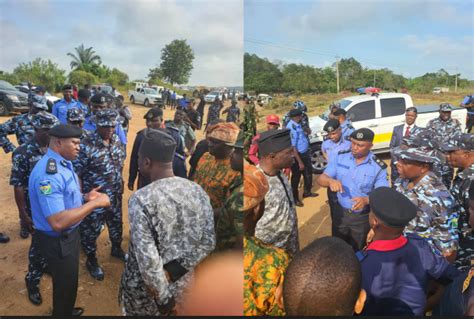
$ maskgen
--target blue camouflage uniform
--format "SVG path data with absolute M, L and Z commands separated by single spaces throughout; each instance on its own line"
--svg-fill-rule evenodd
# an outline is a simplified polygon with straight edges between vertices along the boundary
M 124 147 L 124 151 L 126 151 L 127 137 L 125 132 L 121 124 L 119 123 L 118 122 L 115 128 L 115 133 L 119 138 Z M 93 114 L 88 114 L 90 115 L 85 118 L 83 129 L 90 132 L 94 132 L 96 129 L 96 125 L 92 118 Z
M 62 124 L 67 124 L 67 112 L 70 108 L 79 107 L 77 101 L 73 99 L 69 102 L 68 103 L 65 99 L 61 99 L 54 104 L 52 110 L 52 114 L 56 116 Z
M 236 105 L 232 105 L 228 110 L 227 113 L 226 122 L 232 122 L 236 123 L 238 119 L 240 116 L 240 110 Z
M 343 193 L 337 193 L 337 202 L 332 213 L 332 235 L 340 238 L 351 244 L 354 250 L 359 250 L 365 245 L 366 237 L 370 227 L 368 221 L 369 205 L 358 211 L 352 211 L 353 202 L 351 198 L 360 197 L 367 197 L 371 191 L 379 187 L 388 186 L 388 177 L 386 169 L 387 165 L 370 152 L 362 163 L 356 165 L 356 161 L 350 150 L 344 151 L 340 151 L 334 161 L 330 161 L 324 172 L 328 176 L 341 182 L 343 189 Z
M 88 256 L 95 256 L 96 252 L 96 241 L 105 222 L 109 230 L 109 237 L 114 247 L 120 246 L 122 239 L 122 204 L 123 184 L 122 173 L 125 157 L 124 147 L 115 133 L 107 146 L 96 130 L 96 132 L 87 136 L 82 140 L 80 153 L 76 161 L 74 162 L 76 171 L 81 179 L 84 193 L 90 192 L 93 188 L 100 186 L 102 191 L 110 197 L 111 207 L 106 209 L 99 209 L 95 210 L 83 220 L 80 227 L 82 247 Z M 97 112 L 94 116 L 94 120 L 98 126 L 116 126 L 118 114 L 116 110 L 110 109 L 104 109 Z

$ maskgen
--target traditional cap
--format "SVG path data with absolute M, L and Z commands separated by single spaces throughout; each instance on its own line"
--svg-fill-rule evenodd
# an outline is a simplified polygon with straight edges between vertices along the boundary
M 148 112 L 144 115 L 144 119 L 151 120 L 158 117 L 163 117 L 163 110 L 159 108 L 151 108 L 151 109 L 147 111 Z
M 236 140 L 235 143 L 226 143 L 226 144 L 235 148 L 243 149 L 244 139 L 244 132 L 245 131 L 241 130 L 239 132 Z
M 228 123 L 219 123 L 214 126 L 213 126 L 208 130 L 207 137 L 213 138 L 224 142 L 234 144 L 236 141 L 237 137 L 239 133 L 239 127 L 235 124 L 231 122 L 226 122 Z
M 406 226 L 417 214 L 417 208 L 407 197 L 393 189 L 388 187 L 378 187 L 369 194 L 369 203 L 372 211 L 377 218 L 381 220 L 384 225 L 395 228 L 401 228 Z M 392 204 L 396 202 L 396 205 Z
M 107 109 L 102 109 L 97 111 L 94 116 L 93 119 L 97 126 L 102 127 L 115 127 L 117 124 L 118 116 L 118 112 L 114 109 L 109 109 L 111 108 Z
M 302 115 L 304 113 L 299 109 L 295 109 L 297 108 L 293 109 L 289 111 L 288 115 L 290 118 Z
M 65 84 L 64 86 L 63 84 L 62 91 L 68 90 L 72 90 L 73 88 L 71 84 Z
M 335 119 L 331 119 L 325 124 L 323 130 L 329 133 L 330 133 L 336 130 L 340 127 L 340 125 L 339 121 Z
M 441 105 L 440 103 L 439 109 L 440 111 L 445 112 L 451 112 L 453 107 L 452 106 L 450 103 L 442 103 Z
M 175 154 L 176 146 L 176 142 L 172 136 L 167 133 L 163 130 L 157 130 L 148 128 L 144 130 L 143 137 L 143 141 L 141 144 L 139 151 L 142 155 L 151 159 L 155 161 L 166 163 L 172 162 Z
M 373 131 L 367 128 L 362 128 L 353 132 L 350 136 L 353 139 L 359 141 L 366 141 L 373 142 L 374 138 L 374 134 L 375 135 Z
M 273 124 L 280 125 L 280 119 L 277 115 L 273 114 L 271 114 L 266 117 L 266 123 L 269 124 Z
M 289 129 L 278 129 L 266 131 L 260 134 L 260 137 L 257 142 L 258 143 L 259 153 L 262 156 L 272 153 L 276 153 L 292 146 L 291 142 L 290 131 Z
M 410 148 L 400 152 L 400 156 L 399 154 L 400 159 L 415 161 L 423 163 L 427 163 L 429 164 L 434 163 L 437 161 L 430 153 L 423 149 L 415 148 Z
M 447 152 L 459 150 L 464 150 L 473 151 L 474 149 L 474 135 L 472 134 L 458 134 L 453 137 L 440 147 L 443 152 Z
M 82 109 L 74 107 L 75 108 L 68 109 L 67 114 L 67 121 L 72 122 L 86 121 L 85 120 L 85 115 Z
M 107 101 L 106 95 L 102 93 L 95 93 L 97 94 L 93 95 L 90 102 L 93 104 L 95 104 L 104 105 Z
M 247 211 L 257 206 L 264 199 L 269 187 L 267 180 L 263 173 L 259 171 L 256 167 L 245 162 L 244 163 L 244 173 L 243 175 L 244 191 L 242 211 Z
M 49 134 L 51 136 L 53 136 L 59 138 L 79 138 L 82 136 L 83 132 L 81 128 L 68 124 L 59 124 L 50 129 Z
M 334 111 L 332 114 L 336 116 L 342 115 L 346 115 L 347 113 L 348 112 L 344 109 L 339 107 L 340 108 L 338 108 L 335 110 Z
M 81 99 L 85 99 L 90 98 L 91 93 L 90 92 L 88 89 L 80 89 L 78 92 L 78 98 Z
M 32 123 L 35 128 L 40 129 L 50 129 L 60 123 L 56 116 L 52 114 L 45 111 L 40 111 L 33 116 Z

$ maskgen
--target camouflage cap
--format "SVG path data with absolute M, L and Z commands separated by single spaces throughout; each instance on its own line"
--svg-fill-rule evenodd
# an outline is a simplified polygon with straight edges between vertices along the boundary
M 441 105 L 440 103 L 439 109 L 440 111 L 445 112 L 451 112 L 453 108 L 451 104 L 449 103 L 442 103 Z
M 37 129 L 50 129 L 60 123 L 56 116 L 50 113 L 44 111 L 40 111 L 33 116 L 32 122 L 33 126 Z
M 118 117 L 118 112 L 114 109 L 112 109 L 108 108 L 110 109 L 105 109 L 99 110 L 95 113 L 93 121 L 95 122 L 97 126 L 102 127 L 114 127 L 117 125 Z
M 72 122 L 86 121 L 85 120 L 85 115 L 81 108 L 72 108 L 67 111 L 67 121 Z
M 256 206 L 265 198 L 265 196 L 269 189 L 269 186 L 266 178 L 263 173 L 259 171 L 256 167 L 244 161 L 244 173 L 243 177 L 244 189 L 244 199 L 242 209 L 242 211 L 247 211 Z
M 420 148 L 411 148 L 404 150 L 399 153 L 399 158 L 401 159 L 415 161 L 423 163 L 434 163 L 438 160 L 431 155 L 431 153 L 426 151 L 426 149 Z
M 31 106 L 40 110 L 44 110 L 47 111 L 48 109 L 47 100 L 44 96 L 33 94 L 35 95 L 32 95 L 29 101 Z
M 446 143 L 442 145 L 441 144 L 441 149 L 443 152 L 447 152 L 459 150 L 463 150 L 474 151 L 474 135 L 469 133 L 467 134 L 459 134 L 455 136 Z
M 107 99 L 105 94 L 101 93 L 97 93 L 91 97 L 90 101 L 92 104 L 96 104 L 103 105 L 107 103 Z

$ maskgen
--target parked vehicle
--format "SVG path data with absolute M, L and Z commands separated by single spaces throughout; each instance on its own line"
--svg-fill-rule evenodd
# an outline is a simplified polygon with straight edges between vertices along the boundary
M 449 88 L 443 87 L 434 87 L 432 93 L 435 94 L 447 93 L 449 92 Z
M 53 95 L 46 91 L 44 95 L 44 96 L 47 100 L 48 101 L 53 104 L 57 101 L 61 99 Z M 27 86 L 20 85 L 16 85 L 15 88 L 22 92 L 26 94 L 29 94 L 30 90 Z M 33 87 L 31 89 L 33 90 L 37 87 Z
M 28 94 L 22 92 L 17 89 L 7 81 L 0 80 L 0 115 L 8 115 L 12 112 L 26 112 L 29 110 L 28 99 Z
M 266 105 L 272 101 L 272 97 L 270 95 L 266 94 L 259 94 L 257 97 L 257 103 L 261 105 Z
M 161 103 L 161 94 L 156 92 L 156 90 L 151 88 L 145 87 L 143 88 L 139 88 L 136 90 L 129 90 L 128 95 L 131 103 L 133 104 L 137 103 L 138 104 L 142 104 L 145 106 L 154 105 L 160 103 Z
M 217 97 L 221 102 L 222 100 L 223 94 L 221 92 L 215 91 L 213 91 L 211 92 L 204 97 L 206 103 L 213 103 L 216 98 Z
M 112 86 L 108 84 L 100 84 L 98 85 L 94 85 L 94 87 L 99 88 L 101 92 L 107 94 L 111 95 L 116 98 L 121 98 L 123 103 L 124 98 L 122 94 L 118 91 L 116 90 L 114 91 Z
M 343 99 L 337 102 L 347 111 L 347 118 L 351 120 L 353 126 L 357 129 L 365 127 L 373 130 L 375 134 L 374 143 L 372 150 L 375 153 L 385 153 L 389 151 L 389 145 L 394 127 L 401 124 L 405 123 L 405 119 L 404 115 L 406 108 L 414 106 L 412 99 L 408 94 L 394 93 L 383 93 L 379 94 L 351 96 Z M 327 162 L 324 158 L 321 151 L 321 145 L 325 137 L 325 133 L 322 129 L 328 120 L 329 110 L 323 114 L 309 118 L 309 123 L 311 131 L 310 140 L 312 155 L 313 170 L 315 174 L 320 174 L 327 167 Z M 418 113 L 416 125 L 420 127 L 425 127 L 430 120 L 439 116 L 439 105 L 417 105 Z M 462 130 L 465 130 L 467 112 L 465 108 L 455 107 L 452 112 L 452 118 L 459 120 L 462 126 Z

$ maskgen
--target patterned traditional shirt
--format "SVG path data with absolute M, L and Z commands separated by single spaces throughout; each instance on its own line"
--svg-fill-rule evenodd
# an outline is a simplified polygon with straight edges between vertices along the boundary
M 255 236 L 264 242 L 286 250 L 292 256 L 296 254 L 299 250 L 298 223 L 295 205 L 290 185 L 286 176 L 280 173 L 274 176 L 265 175 L 269 185 L 269 189 L 265 197 L 265 208 L 263 216 L 257 223 L 255 230 Z
M 289 264 L 290 260 L 289 254 L 282 249 L 266 244 L 254 237 L 250 237 L 244 236 L 244 316 L 268 315 L 273 316 L 285 316 L 285 311 L 278 304 L 275 296 L 275 292 L 278 286 L 283 284 L 285 272 Z
M 440 178 L 430 171 L 411 189 L 408 188 L 409 180 L 403 180 L 400 178 L 395 181 L 395 189 L 399 192 L 403 194 L 418 207 L 417 217 L 414 218 L 405 229 L 405 233 L 414 233 L 428 240 L 432 247 L 435 253 L 448 254 L 458 249 L 458 238 L 459 238 L 457 225 L 460 208 L 442 182 Z
M 183 291 L 191 279 L 194 268 L 215 248 L 215 238 L 213 212 L 207 195 L 200 186 L 186 179 L 178 177 L 171 177 L 158 180 L 137 191 L 130 197 L 129 204 L 130 240 L 128 252 L 129 256 L 122 276 L 119 294 L 119 302 L 123 303 L 126 315 L 154 316 L 159 314 L 158 305 L 166 305 L 172 296 L 179 303 Z M 176 261 L 189 272 L 172 283 L 167 279 L 164 266 L 172 261 Z
M 199 161 L 192 179 L 204 189 L 210 198 L 213 209 L 218 209 L 223 207 L 227 198 L 230 194 L 230 189 L 234 186 L 239 183 L 238 175 L 240 177 L 240 172 L 232 170 L 230 164 L 230 159 L 217 160 L 214 156 L 209 153 L 205 153 Z

